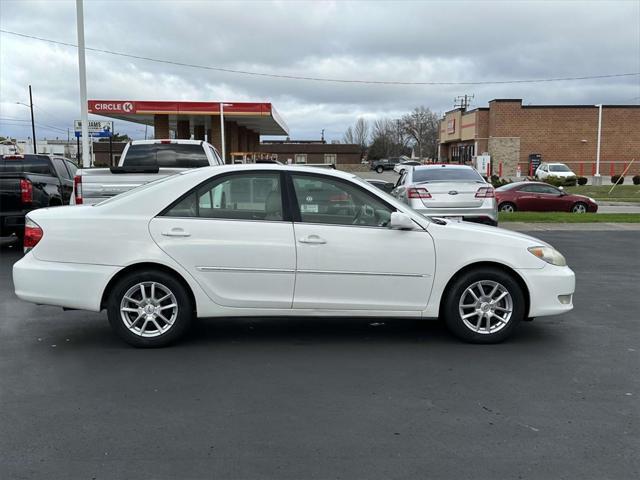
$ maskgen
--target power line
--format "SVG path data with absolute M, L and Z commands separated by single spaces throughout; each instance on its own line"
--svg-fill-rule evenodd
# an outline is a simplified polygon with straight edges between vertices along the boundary
M 26 124 L 30 124 L 32 122 L 29 120 L 12 117 L 0 117 L 0 122 L 5 123 L 8 121 L 13 122 L 21 122 Z M 48 128 L 54 130 L 58 130 L 66 134 L 67 130 L 62 128 L 46 124 L 35 122 L 35 125 L 42 128 Z
M 442 85 L 484 85 L 542 83 L 565 81 L 577 81 L 639 76 L 640 72 L 620 73 L 600 75 L 533 79 L 455 82 L 416 82 L 365 80 L 330 78 L 301 76 L 290 74 L 276 74 L 261 72 L 232 69 L 220 67 L 194 64 L 155 58 L 88 47 L 84 50 L 129 58 L 185 67 L 252 76 L 275 78 L 293 80 L 336 83 L 341 83 L 383 85 L 429 85 L 433 86 Z M 76 44 L 58 41 L 41 37 L 0 29 L 2 33 L 74 48 L 79 48 Z

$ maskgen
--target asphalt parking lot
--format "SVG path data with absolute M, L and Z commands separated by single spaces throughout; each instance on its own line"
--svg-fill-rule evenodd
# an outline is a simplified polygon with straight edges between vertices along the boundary
M 246 319 L 201 321 L 186 341 L 168 349 L 138 350 L 126 346 L 111 333 L 104 313 L 68 312 L 21 302 L 12 294 L 11 265 L 22 255 L 14 249 L 2 249 L 0 256 L 0 478 L 126 478 L 431 479 L 631 479 L 640 476 L 640 313 L 640 251 L 637 232 L 562 232 L 536 232 L 563 252 L 577 275 L 576 307 L 570 314 L 523 323 L 513 340 L 494 346 L 466 345 L 452 338 L 438 322 L 343 319 Z

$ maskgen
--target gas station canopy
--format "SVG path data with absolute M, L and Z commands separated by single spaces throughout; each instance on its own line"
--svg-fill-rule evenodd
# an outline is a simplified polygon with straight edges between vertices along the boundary
M 208 129 L 215 128 L 216 120 L 218 123 L 222 105 L 225 122 L 230 121 L 260 135 L 288 135 L 288 127 L 271 103 L 223 102 L 160 101 L 114 100 L 88 100 L 88 107 L 89 113 L 150 126 L 158 127 L 158 116 L 168 119 L 168 128 L 176 132 L 179 128 L 179 122 L 187 122 L 191 129 L 196 126 Z

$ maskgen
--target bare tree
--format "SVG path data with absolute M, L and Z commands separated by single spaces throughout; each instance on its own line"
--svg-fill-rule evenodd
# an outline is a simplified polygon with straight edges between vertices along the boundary
M 370 128 L 369 124 L 364 118 L 360 117 L 357 121 L 353 129 L 353 136 L 354 142 L 360 146 L 361 154 L 361 158 L 363 158 L 367 150 L 369 144 Z
M 355 142 L 354 132 L 352 127 L 350 125 L 345 132 L 343 136 L 343 143 L 350 144 L 354 144 Z
M 415 108 L 412 112 L 402 117 L 403 128 L 409 137 L 412 145 L 417 149 L 417 153 L 419 157 L 428 156 L 434 159 L 437 151 L 438 129 L 438 115 L 432 112 L 427 108 L 421 106 Z

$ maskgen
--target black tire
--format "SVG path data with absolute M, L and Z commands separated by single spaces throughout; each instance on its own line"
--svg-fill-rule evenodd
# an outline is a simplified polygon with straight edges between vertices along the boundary
M 463 274 L 448 287 L 448 291 L 441 310 L 446 325 L 452 334 L 461 339 L 470 343 L 485 344 L 498 343 L 503 341 L 513 334 L 519 322 L 525 318 L 525 296 L 519 284 L 511 274 L 499 269 L 487 267 L 482 267 Z M 461 297 L 470 286 L 479 281 L 485 281 L 496 282 L 505 288 L 511 297 L 512 303 L 512 312 L 504 326 L 494 332 L 479 333 L 471 329 L 462 318 L 459 309 L 459 304 Z
M 573 213 L 587 213 L 588 211 L 588 205 L 582 202 L 577 202 L 572 206 L 571 211 Z
M 516 205 L 510 202 L 502 202 L 498 207 L 498 211 L 505 212 L 513 212 L 517 211 Z
M 172 275 L 163 271 L 149 269 L 132 272 L 119 280 L 110 291 L 107 302 L 107 312 L 109 322 L 112 328 L 119 337 L 132 346 L 145 348 L 154 347 L 163 347 L 173 343 L 183 336 L 192 322 L 194 314 L 194 306 L 190 296 L 183 284 Z M 172 293 L 175 298 L 177 306 L 174 322 L 164 332 L 152 337 L 142 336 L 134 332 L 125 324 L 120 311 L 121 302 L 125 294 L 133 287 L 143 282 L 154 282 Z M 161 326 L 165 326 L 169 323 L 157 321 Z M 156 329 L 152 327 L 150 333 Z
M 382 166 L 378 166 L 377 168 L 376 166 L 376 172 L 380 174 L 383 173 L 384 169 Z

